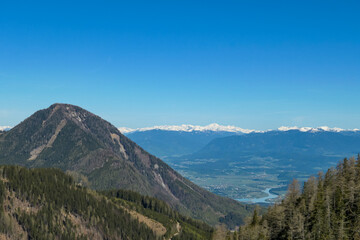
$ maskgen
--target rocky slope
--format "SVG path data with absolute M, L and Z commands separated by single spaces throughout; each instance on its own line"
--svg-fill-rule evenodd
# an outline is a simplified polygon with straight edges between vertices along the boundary
M 117 188 L 134 190 L 142 194 L 156 197 L 166 202 L 182 213 L 197 219 L 201 219 L 210 224 L 218 224 L 219 218 L 232 212 L 245 217 L 252 208 L 230 199 L 221 197 L 204 190 L 183 177 L 159 159 L 145 151 L 135 143 L 120 133 L 118 129 L 103 119 L 79 107 L 66 104 L 54 104 L 48 108 L 38 111 L 18 125 L 0 136 L 0 164 L 16 164 L 31 167 L 54 167 L 59 168 L 70 173 L 81 183 L 95 189 L 113 189 Z

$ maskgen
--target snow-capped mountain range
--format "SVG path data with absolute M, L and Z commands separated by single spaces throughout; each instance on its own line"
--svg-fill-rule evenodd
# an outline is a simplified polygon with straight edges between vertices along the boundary
M 118 128 L 120 132 L 126 134 L 134 132 L 141 132 L 153 130 L 157 130 L 187 132 L 199 131 L 200 132 L 210 131 L 217 132 L 226 132 L 241 133 L 245 134 L 250 133 L 262 133 L 272 131 L 271 129 L 263 131 L 264 130 L 245 129 L 238 127 L 230 125 L 220 125 L 215 123 L 204 126 L 186 124 L 178 125 L 167 125 L 139 128 L 134 129 L 132 128 L 122 127 Z M 314 127 L 299 127 L 295 126 L 291 127 L 282 126 L 275 130 L 282 131 L 297 130 L 303 132 L 317 132 L 321 131 L 334 132 L 339 132 L 350 131 L 355 132 L 360 131 L 360 129 L 344 129 L 335 127 L 333 128 L 325 126 L 318 127 L 312 128 Z M 0 131 L 7 131 L 11 129 L 11 126 L 0 126 Z
M 11 129 L 13 127 L 7 126 L 0 126 L 0 131 L 7 131 Z
M 271 129 L 263 131 L 250 129 L 244 129 L 239 127 L 228 125 L 227 126 L 216 124 L 218 123 L 214 123 L 205 126 L 193 125 L 181 124 L 183 125 L 166 125 L 150 127 L 131 129 L 133 128 L 122 127 L 118 128 L 120 132 L 125 134 L 135 132 L 141 132 L 153 130 L 176 131 L 190 132 L 197 131 L 203 132 L 205 131 L 222 132 L 226 132 L 243 133 L 244 134 L 256 132 L 256 133 L 260 133 L 272 131 Z M 360 131 L 360 129 L 344 129 L 335 127 L 333 128 L 325 126 L 318 127 L 312 128 L 314 127 L 299 127 L 295 126 L 291 127 L 282 126 L 277 129 L 278 131 L 282 131 L 297 130 L 303 132 L 316 132 L 323 131 L 332 132 L 355 131 Z
M 141 128 L 133 129 L 124 127 L 120 128 L 119 127 L 120 132 L 125 133 L 131 133 L 129 132 L 156 130 L 175 131 L 181 131 L 186 132 L 199 131 L 203 132 L 204 131 L 224 132 L 245 133 L 255 132 L 255 130 L 244 129 L 239 127 L 233 126 L 227 125 L 229 126 L 220 125 L 215 123 L 204 126 L 194 125 L 181 124 L 183 125 L 166 125 L 150 127 Z
M 295 127 L 297 126 L 291 127 L 287 127 L 283 126 L 281 127 L 276 130 L 281 131 L 297 130 L 303 132 L 317 132 L 321 131 L 330 132 L 338 132 L 351 131 L 353 132 L 360 131 L 360 129 L 346 129 L 338 128 L 336 127 L 332 128 L 325 126 L 318 127 L 314 128 L 310 127 Z

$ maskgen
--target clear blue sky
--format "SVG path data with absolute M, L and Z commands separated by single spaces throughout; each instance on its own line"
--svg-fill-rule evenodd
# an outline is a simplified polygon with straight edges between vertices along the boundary
M 59 1 L 56 5 L 48 1 L 2 1 L 0 5 L 0 125 L 15 125 L 38 109 L 45 108 L 56 102 L 75 104 L 94 112 L 118 126 L 137 127 L 183 123 L 204 125 L 214 122 L 258 129 L 276 128 L 283 125 L 316 126 L 324 125 L 346 128 L 360 128 L 360 1 L 287 1 Z

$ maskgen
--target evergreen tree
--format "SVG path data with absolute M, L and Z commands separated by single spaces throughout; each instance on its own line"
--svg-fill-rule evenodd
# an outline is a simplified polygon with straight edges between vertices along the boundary
M 276 204 L 268 208 L 267 212 L 262 216 L 258 216 L 257 212 L 254 213 L 251 219 L 245 226 L 241 227 L 238 233 L 239 239 L 318 239 L 323 240 L 334 239 L 360 239 L 360 154 L 357 159 L 353 158 L 345 159 L 337 165 L 335 169 L 331 168 L 325 174 L 319 173 L 317 178 L 313 177 L 309 178 L 300 192 L 300 186 L 296 180 L 290 184 L 286 196 L 280 204 Z

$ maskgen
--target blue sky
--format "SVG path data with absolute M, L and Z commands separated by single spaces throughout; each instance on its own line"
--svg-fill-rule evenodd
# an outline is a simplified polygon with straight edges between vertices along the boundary
M 360 3 L 356 1 L 75 1 L 62 1 L 56 4 L 51 1 L 9 1 L 0 3 L 0 125 L 15 125 L 38 109 L 45 108 L 56 102 L 75 104 L 94 112 L 118 126 L 139 127 L 168 124 L 197 124 L 202 125 L 213 123 L 236 125 L 244 128 L 261 129 L 276 128 L 283 125 L 314 126 L 327 125 L 333 127 L 360 128 Z

